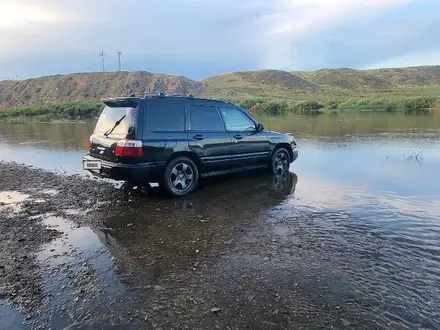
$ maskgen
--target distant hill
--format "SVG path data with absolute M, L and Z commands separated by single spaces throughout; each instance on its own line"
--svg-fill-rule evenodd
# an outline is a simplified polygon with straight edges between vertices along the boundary
M 236 96 L 245 96 L 250 94 L 264 96 L 295 98 L 325 98 L 333 96 L 361 96 L 386 93 L 416 95 L 434 94 L 440 92 L 440 66 L 426 66 L 420 67 L 369 70 L 339 69 L 325 69 L 314 71 L 295 71 L 291 72 L 272 70 L 237 72 L 213 76 L 203 80 L 210 90 L 214 90 L 219 93 L 226 91 L 230 94 L 234 92 Z
M 26 105 L 60 103 L 82 100 L 99 100 L 100 98 L 127 95 L 131 93 L 152 92 L 162 91 L 169 94 L 187 94 L 191 93 L 196 94 L 202 94 L 207 90 L 203 83 L 191 80 L 185 77 L 160 74 L 154 74 L 147 72 L 138 71 L 136 72 L 117 72 L 95 73 L 79 73 L 64 75 L 49 76 L 38 78 L 22 80 L 14 80 L 0 81 L 0 108 Z
M 182 76 L 149 73 L 144 71 L 130 72 L 80 73 L 65 75 L 57 75 L 18 81 L 14 80 L 0 81 L 0 108 L 28 105 L 59 103 L 83 100 L 97 100 L 104 97 L 126 95 L 133 93 L 162 91 L 168 94 L 192 94 L 202 96 L 241 100 L 254 96 L 273 99 L 280 98 L 301 100 L 322 99 L 333 97 L 358 97 L 391 95 L 418 96 L 440 96 L 440 66 L 425 66 L 404 68 L 367 70 L 341 69 L 325 69 L 314 71 L 295 71 L 291 72 L 276 70 L 242 71 L 212 76 L 200 81 L 195 81 Z

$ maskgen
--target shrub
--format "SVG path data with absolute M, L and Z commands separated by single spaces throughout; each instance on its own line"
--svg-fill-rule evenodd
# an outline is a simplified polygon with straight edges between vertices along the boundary
M 31 119 L 34 117 L 39 117 L 39 119 L 51 120 L 54 119 L 83 119 L 97 117 L 103 108 L 103 104 L 101 102 L 87 101 L 81 101 L 77 102 L 59 104 L 37 105 L 4 109 L 0 109 L 0 119 L 5 118 L 22 117 Z

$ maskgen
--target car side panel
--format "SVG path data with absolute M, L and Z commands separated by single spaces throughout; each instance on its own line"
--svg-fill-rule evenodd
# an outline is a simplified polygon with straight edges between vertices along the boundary
M 178 131 L 157 131 L 151 130 L 148 119 L 151 103 L 145 102 L 143 107 L 142 116 L 142 129 L 143 151 L 143 161 L 148 162 L 158 162 L 163 165 L 174 153 L 182 151 L 188 151 L 188 144 L 186 130 Z M 166 102 L 162 100 L 163 104 L 160 106 L 166 106 Z
M 218 171 L 225 170 L 231 167 L 231 149 L 232 141 L 228 132 L 224 128 L 224 124 L 218 111 L 217 107 L 207 104 L 200 104 L 198 108 L 206 108 L 206 111 L 211 111 L 218 116 L 218 121 L 222 128 L 215 130 L 202 130 L 192 126 L 191 113 L 191 105 L 187 106 L 187 126 L 188 146 L 190 150 L 196 154 L 201 161 L 206 172 L 213 171 Z
M 190 150 L 197 155 L 203 164 L 207 171 L 213 171 L 225 169 L 231 166 L 230 162 L 231 158 L 231 140 L 229 134 L 226 132 L 206 132 L 188 131 L 188 142 Z M 202 140 L 196 139 L 202 135 Z
M 238 167 L 258 165 L 262 164 L 267 162 L 269 151 L 269 145 L 268 138 L 265 132 L 261 131 L 262 132 L 254 132 L 250 133 L 246 132 L 229 132 L 231 137 L 233 141 L 232 156 L 234 167 Z M 239 134 L 240 139 L 235 138 Z
M 259 131 L 255 130 L 251 131 L 227 130 L 232 140 L 232 157 L 231 164 L 233 168 L 241 167 L 256 166 L 266 164 L 268 160 L 269 148 L 269 139 L 265 131 Z M 257 123 L 245 110 L 234 107 L 226 106 L 222 108 L 238 111 L 248 118 L 256 127 Z

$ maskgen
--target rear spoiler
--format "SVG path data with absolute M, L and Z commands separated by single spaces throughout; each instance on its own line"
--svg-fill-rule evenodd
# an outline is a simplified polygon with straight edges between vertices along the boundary
M 115 98 L 105 98 L 100 100 L 106 105 L 110 107 L 137 107 L 138 103 L 137 99 L 124 97 L 119 97 Z

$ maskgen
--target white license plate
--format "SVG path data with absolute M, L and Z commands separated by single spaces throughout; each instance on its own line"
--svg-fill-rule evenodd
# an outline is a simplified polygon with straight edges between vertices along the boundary
M 84 161 L 83 164 L 83 168 L 86 170 L 100 170 L 101 168 L 101 161 Z

